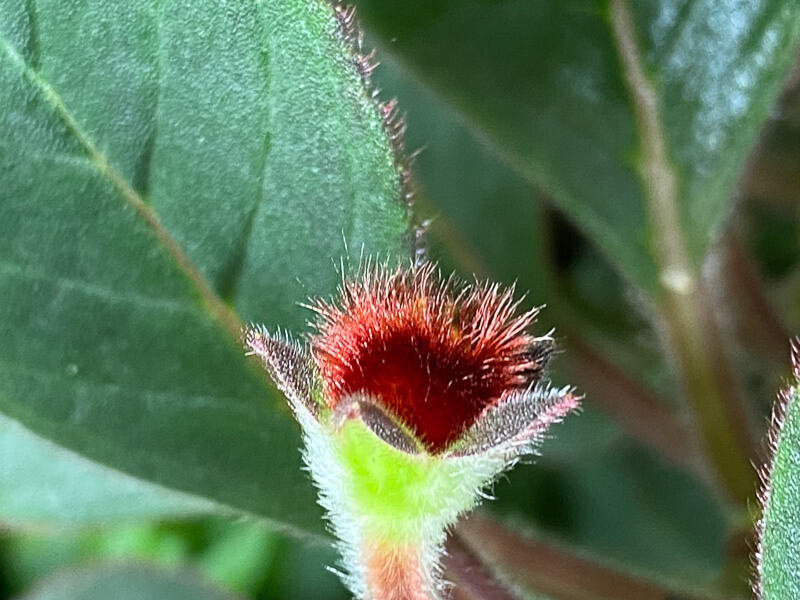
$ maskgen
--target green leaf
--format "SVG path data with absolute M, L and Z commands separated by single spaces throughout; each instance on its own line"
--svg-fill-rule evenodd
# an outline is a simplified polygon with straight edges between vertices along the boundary
M 36 436 L 13 420 L 0 416 L 0 522 L 7 526 L 29 528 L 83 524 L 118 523 L 122 521 L 147 518 L 185 517 L 224 512 L 223 508 L 212 502 L 138 480 L 92 461 Z
M 245 521 L 229 522 L 212 521 L 209 527 L 211 534 L 217 537 L 199 559 L 199 568 L 213 580 L 221 583 L 227 588 L 249 596 L 255 596 L 269 574 L 271 568 L 280 557 L 286 541 L 269 528 Z
M 385 101 L 396 99 L 406 125 L 405 143 L 411 153 L 415 153 L 413 168 L 417 195 L 415 206 L 418 212 L 429 213 L 430 221 L 426 238 L 432 258 L 442 263 L 453 263 L 465 279 L 477 276 L 517 285 L 521 294 L 527 294 L 529 305 L 541 305 L 546 301 L 542 251 L 543 247 L 531 185 L 506 165 L 462 123 L 442 99 L 408 73 L 398 61 L 382 53 L 374 75 L 375 83 Z
M 15 598 L 44 578 L 70 567 L 113 562 L 145 561 L 167 568 L 190 564 L 206 578 L 229 590 L 246 595 L 254 595 L 270 578 L 280 578 L 277 567 L 282 564 L 285 551 L 294 544 L 308 545 L 309 540 L 283 536 L 268 525 L 249 518 L 231 519 L 226 516 L 168 522 L 142 521 L 86 527 L 53 527 L 46 530 L 36 529 L 21 532 L 13 529 L 4 536 L 0 545 L 4 565 L 9 566 L 4 571 L 3 590 L 7 596 Z
M 555 326 L 559 337 L 580 331 L 581 337 L 592 339 L 594 331 L 602 331 L 603 354 L 609 354 L 608 339 L 619 340 L 612 355 L 617 363 L 633 362 L 636 367 L 629 370 L 652 378 L 658 369 L 653 360 L 661 363 L 661 355 L 653 356 L 652 343 L 632 345 L 631 333 L 643 338 L 641 318 L 617 299 L 625 292 L 625 284 L 607 261 L 582 239 L 577 240 L 574 230 L 554 232 L 552 213 L 544 210 L 542 197 L 529 182 L 515 172 L 463 122 L 444 99 L 418 80 L 397 59 L 382 54 L 373 78 L 385 101 L 395 99 L 405 118 L 407 147 L 414 155 L 415 213 L 429 219 L 426 238 L 430 256 L 447 269 L 456 269 L 464 279 L 485 278 L 515 286 L 525 306 L 544 306 L 536 328 L 543 333 Z M 563 290 L 555 288 L 554 279 L 562 275 L 569 278 Z M 562 247 L 569 244 L 571 254 L 566 260 L 558 255 Z
M 327 1 L 285 0 L 186 3 L 146 1 L 121 6 L 107 0 L 73 3 L 0 0 L 0 328 L 5 333 L 0 354 L 0 410 L 42 437 L 124 472 L 287 524 L 322 531 L 313 491 L 301 468 L 298 430 L 284 404 L 258 367 L 245 361 L 238 337 L 244 319 L 300 330 L 309 314 L 297 304 L 309 295 L 330 295 L 339 278 L 335 268 L 347 245 L 355 253 L 403 256 L 407 226 L 398 166 L 377 107 L 362 83 L 347 36 Z
M 72 572 L 62 573 L 51 578 L 28 594 L 24 595 L 20 600 L 148 600 L 158 598 L 166 600 L 236 600 L 236 596 L 217 589 L 199 580 L 196 574 L 187 572 L 165 572 L 149 566 L 137 564 L 119 564 L 92 567 Z
M 687 269 L 690 277 L 697 273 L 708 244 L 723 220 L 734 180 L 796 51 L 800 31 L 800 5 L 792 0 L 729 1 L 722 4 L 710 0 L 562 1 L 411 0 L 407 2 L 356 0 L 364 24 L 379 39 L 381 53 L 391 53 L 451 104 L 493 145 L 511 167 L 542 188 L 559 208 L 602 248 L 627 279 L 656 295 L 673 268 Z M 655 176 L 651 154 L 657 150 Z M 671 254 L 660 256 L 666 243 Z
M 794 600 L 800 596 L 800 525 L 797 518 L 800 507 L 800 390 L 798 386 L 798 346 L 793 349 L 795 384 L 783 392 L 774 410 L 770 440 L 772 455 L 771 461 L 763 473 L 763 488 L 761 492 L 763 514 L 758 526 L 759 540 L 756 556 L 758 577 L 756 587 L 759 600 Z

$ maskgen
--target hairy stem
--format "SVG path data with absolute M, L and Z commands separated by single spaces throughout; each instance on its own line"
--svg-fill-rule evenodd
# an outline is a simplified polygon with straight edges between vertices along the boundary
M 434 580 L 430 572 L 430 565 L 426 565 L 425 557 L 416 548 L 409 546 L 366 545 L 362 551 L 362 562 L 365 571 L 366 585 L 369 600 L 436 600 L 440 597 L 436 592 Z

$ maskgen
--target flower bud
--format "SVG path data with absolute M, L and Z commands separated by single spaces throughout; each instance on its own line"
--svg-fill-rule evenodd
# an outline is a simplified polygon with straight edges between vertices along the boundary
M 481 490 L 525 453 L 533 452 L 545 430 L 579 405 L 570 389 L 553 390 L 540 381 L 553 345 L 551 336 L 535 337 L 527 332 L 539 310 L 520 313 L 512 291 L 488 284 L 459 284 L 452 278 L 442 281 L 434 265 L 425 264 L 408 268 L 376 266 L 343 283 L 337 300 L 313 302 L 310 307 L 316 314 L 313 332 L 304 345 L 252 325 L 246 331 L 246 346 L 261 359 L 278 387 L 286 394 L 303 429 L 306 460 L 342 552 L 346 583 L 360 600 L 428 600 L 440 597 L 439 558 L 447 529 L 479 500 Z

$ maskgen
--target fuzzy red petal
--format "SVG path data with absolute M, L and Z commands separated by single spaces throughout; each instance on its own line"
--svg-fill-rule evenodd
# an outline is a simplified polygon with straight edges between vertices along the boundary
M 326 400 L 331 408 L 349 394 L 362 393 L 374 398 L 415 434 L 432 453 L 440 452 L 465 431 L 485 409 L 509 394 L 529 387 L 538 380 L 550 349 L 549 338 L 536 338 L 525 332 L 535 318 L 536 310 L 515 316 L 518 306 L 511 290 L 502 290 L 496 285 L 459 285 L 450 280 L 442 282 L 434 266 L 427 264 L 416 268 L 390 270 L 380 267 L 371 268 L 358 279 L 345 282 L 339 300 L 333 303 L 319 302 L 313 306 L 318 315 L 315 334 L 311 341 L 312 353 L 321 373 Z

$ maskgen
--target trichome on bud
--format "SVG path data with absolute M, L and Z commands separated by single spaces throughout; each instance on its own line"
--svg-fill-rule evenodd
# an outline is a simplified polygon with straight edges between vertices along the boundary
M 480 498 L 480 491 L 522 455 L 534 451 L 546 428 L 578 407 L 578 398 L 568 389 L 552 389 L 540 380 L 553 346 L 551 336 L 536 337 L 527 332 L 539 311 L 520 312 L 512 291 L 485 283 L 463 284 L 451 278 L 444 280 L 431 263 L 408 267 L 371 266 L 343 282 L 337 299 L 312 301 L 314 331 L 302 345 L 285 336 L 270 335 L 262 326 L 247 327 L 245 345 L 260 358 L 276 383 L 288 397 L 305 435 L 305 458 L 342 551 L 347 583 L 360 600 L 438 599 L 444 588 L 438 574 L 438 562 L 447 529 Z

